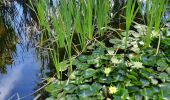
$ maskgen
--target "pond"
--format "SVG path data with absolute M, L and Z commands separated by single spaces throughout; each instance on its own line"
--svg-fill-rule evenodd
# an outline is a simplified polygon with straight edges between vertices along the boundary
M 0 73 L 0 100 L 5 100 L 9 99 L 10 100 L 14 100 L 20 98 L 24 99 L 31 100 L 34 98 L 33 92 L 38 88 L 38 84 L 40 83 L 42 74 L 40 61 L 37 58 L 37 53 L 34 47 L 30 46 L 29 35 L 32 34 L 28 31 L 28 27 L 32 24 L 30 24 L 31 20 L 31 15 L 29 11 L 25 11 L 29 9 L 28 8 L 24 8 L 24 4 L 14 1 L 9 6 L 11 7 L 1 7 L 0 16 Z
M 166 24 L 160 31 L 162 35 L 162 39 L 160 43 L 157 41 L 158 37 L 152 31 L 152 26 L 147 28 L 149 22 L 144 14 L 149 12 L 144 12 L 147 8 L 145 3 L 143 2 L 140 9 L 135 4 L 131 5 L 133 1 L 131 0 L 126 0 L 130 7 L 125 8 L 126 3 L 119 0 L 109 0 L 106 2 L 101 0 L 97 0 L 86 2 L 86 0 L 80 2 L 76 0 L 67 0 L 69 3 L 56 0 L 45 1 L 41 0 L 32 4 L 28 1 L 13 0 L 2 5 L 0 0 L 0 100 L 14 100 L 19 99 L 23 100 L 52 99 L 66 99 L 71 100 L 91 98 L 91 100 L 102 99 L 120 99 L 125 98 L 131 99 L 142 98 L 137 100 L 139 100 L 154 95 L 164 98 L 170 98 L 168 90 L 170 90 L 169 84 L 170 78 L 170 68 L 166 68 L 169 66 L 170 62 L 168 54 L 170 53 L 169 48 L 170 48 L 168 35 L 169 29 Z M 160 22 L 166 22 L 170 15 L 169 11 L 166 11 L 162 19 L 160 15 Z M 152 35 L 153 40 L 149 40 L 145 48 L 145 38 L 148 33 Z M 129 13 L 134 14 L 134 24 L 128 17 Z M 136 15 L 131 8 L 134 8 L 140 11 Z M 132 25 L 127 28 L 128 20 Z

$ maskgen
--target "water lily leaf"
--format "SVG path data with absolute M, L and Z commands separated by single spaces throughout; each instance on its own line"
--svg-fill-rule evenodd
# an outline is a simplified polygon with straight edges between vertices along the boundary
M 142 87 L 145 87 L 150 85 L 150 82 L 147 80 L 143 78 L 141 78 L 140 81 L 142 83 Z
M 67 60 L 65 60 L 61 62 L 57 65 L 57 66 L 61 67 L 59 69 L 59 71 L 63 71 L 67 70 L 67 69 L 69 65 Z
M 45 89 L 47 92 L 51 92 L 52 91 L 56 88 L 55 85 L 56 84 L 52 84 L 48 85 Z
M 79 63 L 76 67 L 78 68 L 76 69 L 83 70 L 87 70 L 85 69 L 89 68 L 90 65 L 86 63 Z
M 120 44 L 122 41 L 121 40 L 117 38 L 118 39 L 110 39 L 109 42 L 113 44 Z
M 77 95 L 81 98 L 87 98 L 93 95 L 94 95 L 95 91 L 90 85 L 87 89 L 80 90 L 79 94 Z
M 144 88 L 142 91 L 143 96 L 144 96 L 149 99 L 150 98 L 151 100 L 152 96 L 153 98 L 154 92 L 152 88 Z
M 98 90 L 102 89 L 102 85 L 98 83 L 93 83 L 92 86 L 94 88 L 98 91 Z
M 135 31 L 131 30 L 129 30 L 128 35 L 129 36 L 133 33 L 135 33 Z M 126 37 L 126 32 L 121 32 L 121 35 L 125 37 Z
M 157 65 L 160 67 L 158 67 L 158 71 L 162 71 L 166 70 L 166 69 L 168 66 L 167 61 L 166 63 L 165 59 L 160 59 L 157 61 Z
M 105 77 L 105 75 L 101 76 L 97 79 L 99 80 L 95 80 L 99 83 L 102 83 L 109 84 L 113 81 L 117 81 L 112 79 L 114 78 L 112 78 L 109 76 L 110 77 Z
M 168 67 L 168 65 L 166 61 L 166 59 L 160 59 L 157 61 L 157 65 L 161 67 Z
M 65 95 L 67 96 L 64 98 L 67 98 L 62 100 L 79 100 L 76 94 L 71 94 L 73 95 Z M 61 98 L 59 99 L 61 100 Z
M 48 84 L 45 88 L 46 91 L 50 93 L 52 97 L 57 97 L 58 95 L 62 90 L 65 84 L 65 81 L 61 81 L 60 83 L 53 83 L 49 85 Z
M 121 100 L 125 100 L 128 99 L 129 96 L 128 91 L 128 90 L 123 87 L 124 88 L 120 88 L 117 94 L 121 97 Z
M 160 89 L 161 92 L 160 92 L 163 99 L 168 100 L 169 100 L 170 96 L 170 83 L 164 83 L 159 85 Z
M 85 78 L 89 78 L 95 75 L 96 72 L 97 71 L 91 68 L 90 68 L 85 71 L 84 76 Z
M 92 56 L 97 55 L 104 55 L 105 54 L 104 50 L 105 52 L 105 49 L 99 48 L 95 50 L 94 50 L 92 54 Z
M 157 73 L 152 69 L 148 68 L 143 68 L 142 70 L 146 72 L 146 74 L 147 72 L 149 76 L 151 73 L 153 75 Z
M 132 76 L 138 77 L 139 75 L 138 74 L 138 70 L 134 69 L 131 71 L 130 70 L 130 75 L 134 75 Z
M 84 90 L 89 89 L 90 85 L 88 84 L 82 84 L 84 85 L 79 85 L 79 89 L 82 90 Z
M 118 74 L 116 78 L 116 81 L 124 81 L 125 77 L 124 75 Z
M 93 91 L 91 90 L 84 90 L 80 91 L 81 92 L 77 95 L 81 98 L 87 98 L 93 95 Z
M 81 84 L 85 82 L 82 80 L 84 80 L 83 76 L 79 77 L 76 77 L 75 81 L 72 82 L 75 84 Z
M 78 58 L 80 62 L 84 62 L 82 63 L 86 62 L 87 58 L 88 57 L 84 55 L 80 55 Z
M 138 33 L 142 34 L 142 35 L 146 33 L 147 31 L 147 26 L 141 24 L 137 24 L 133 26 L 135 27 L 133 28 L 136 28 Z
M 71 77 L 69 78 L 73 80 L 76 79 L 76 71 L 73 71 L 69 77 Z
M 146 57 L 148 56 L 142 56 L 142 61 L 144 65 L 153 66 L 157 63 L 157 59 L 159 59 L 155 56 Z
M 166 71 L 170 76 L 170 69 L 169 66 L 166 70 Z
M 63 85 L 64 87 L 65 82 L 61 81 L 61 84 L 53 83 L 52 83 L 45 87 L 45 90 L 48 92 L 54 92 L 52 91 L 59 92 L 61 89 L 62 91 Z
M 90 56 L 87 61 L 88 64 L 95 64 L 99 63 L 99 58 L 100 57 L 96 58 Z
M 49 97 L 44 100 L 55 100 L 53 97 Z
M 139 87 L 135 86 L 130 86 L 128 87 L 127 88 L 129 93 L 138 92 L 140 91 Z
M 151 78 L 151 83 L 155 85 L 158 84 L 158 80 L 157 80 L 153 78 Z
M 159 87 L 157 86 L 153 86 L 152 89 L 154 93 L 158 93 L 159 91 Z
M 64 92 L 67 93 L 72 93 L 77 89 L 76 85 L 70 84 L 66 85 L 64 88 Z
M 141 36 L 141 34 L 134 31 L 130 33 L 135 37 L 136 38 L 142 37 Z
M 134 98 L 136 99 L 133 100 L 143 100 L 143 96 L 140 94 L 134 94 Z
M 145 78 L 149 80 L 150 80 L 150 78 L 151 74 L 145 70 L 140 70 L 140 74 Z
M 77 66 L 78 65 L 80 64 L 78 63 L 82 63 L 77 59 L 73 59 L 73 65 Z
M 127 75 L 128 78 L 134 81 L 137 81 L 138 80 L 135 76 L 131 75 Z
M 162 73 L 160 73 L 158 77 L 164 82 L 170 79 L 168 74 L 164 72 Z
M 89 96 L 93 95 L 94 96 L 98 94 L 100 89 L 102 89 L 102 85 L 101 85 L 98 83 L 93 83 L 91 86 L 87 84 L 79 86 L 80 90 L 80 94 L 84 95 L 85 94 L 87 95 L 85 96 Z M 85 93 L 88 92 L 89 90 L 90 94 Z M 91 92 L 92 92 L 92 93 L 91 94 Z

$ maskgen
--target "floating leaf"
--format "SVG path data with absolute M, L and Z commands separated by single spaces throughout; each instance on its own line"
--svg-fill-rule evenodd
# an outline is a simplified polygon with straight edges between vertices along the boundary
M 67 70 L 67 69 L 69 65 L 67 60 L 65 60 L 61 62 L 56 66 L 59 66 L 60 67 L 59 71 L 63 71 Z
M 85 71 L 84 76 L 85 78 L 89 78 L 95 75 L 96 72 L 97 71 L 91 68 L 90 68 Z
M 166 73 L 164 72 L 159 74 L 159 78 L 164 82 L 168 80 L 170 80 L 169 75 Z
M 166 70 L 166 71 L 170 76 L 170 69 L 169 66 Z
M 138 92 L 140 91 L 139 87 L 135 86 L 131 86 L 127 87 L 127 88 L 129 92 L 129 93 L 133 93 Z
M 76 85 L 70 84 L 66 85 L 64 88 L 64 92 L 67 93 L 72 93 L 77 89 Z
M 150 83 L 147 79 L 141 78 L 140 81 L 142 83 L 142 87 L 145 87 L 150 85 Z

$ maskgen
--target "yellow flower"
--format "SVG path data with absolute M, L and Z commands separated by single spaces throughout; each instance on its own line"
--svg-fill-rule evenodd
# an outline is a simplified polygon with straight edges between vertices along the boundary
M 104 72 L 106 75 L 107 77 L 111 71 L 111 68 L 105 68 Z
M 109 93 L 112 94 L 116 93 L 118 91 L 116 87 L 112 86 L 110 86 L 109 89 Z

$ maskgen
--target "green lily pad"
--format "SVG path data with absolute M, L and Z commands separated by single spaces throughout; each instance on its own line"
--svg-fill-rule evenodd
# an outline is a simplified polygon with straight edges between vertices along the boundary
M 61 62 L 56 66 L 59 66 L 59 71 L 63 71 L 67 70 L 67 69 L 69 66 L 68 61 L 66 60 Z
M 164 82 L 170 80 L 169 75 L 167 73 L 163 72 L 164 73 L 160 73 L 158 77 Z
M 142 87 L 145 87 L 150 85 L 150 83 L 147 79 L 141 78 L 140 81 L 142 83 Z
M 64 88 L 64 92 L 67 93 L 72 93 L 77 89 L 76 85 L 70 84 L 66 85 Z
M 84 76 L 85 78 L 89 78 L 94 76 L 96 72 L 97 71 L 91 68 L 89 68 L 85 71 Z

